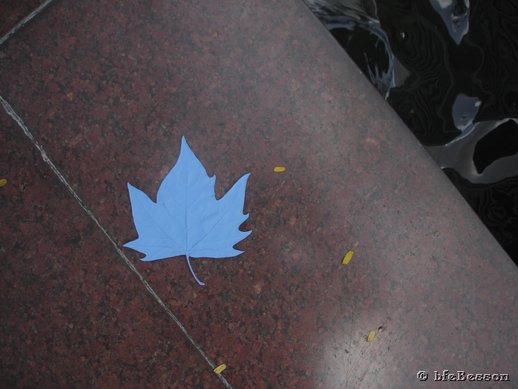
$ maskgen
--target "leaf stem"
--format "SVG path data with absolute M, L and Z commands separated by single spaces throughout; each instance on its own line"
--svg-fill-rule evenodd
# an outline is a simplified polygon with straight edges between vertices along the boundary
M 190 259 L 188 254 L 186 254 L 186 257 L 189 268 L 191 272 L 191 273 L 198 284 L 202 286 L 206 286 L 205 285 L 202 281 L 199 280 L 195 274 L 191 265 Z

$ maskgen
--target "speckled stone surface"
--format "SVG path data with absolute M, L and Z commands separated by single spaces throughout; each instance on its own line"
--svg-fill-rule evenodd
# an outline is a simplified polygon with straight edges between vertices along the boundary
M 301 1 L 264 1 L 176 2 L 157 0 L 150 5 L 132 0 L 123 3 L 92 1 L 58 3 L 1 47 L 0 94 L 12 104 L 60 170 L 117 243 L 122 244 L 136 237 L 126 187 L 127 181 L 154 197 L 160 182 L 177 159 L 182 134 L 210 173 L 217 175 L 216 190 L 220 196 L 245 172 L 251 172 L 244 210 L 251 215 L 243 227 L 254 233 L 237 246 L 246 253 L 231 260 L 197 259 L 193 265 L 198 276 L 208 285 L 204 289 L 194 282 L 183 258 L 144 264 L 135 251 L 124 251 L 212 359 L 229 365 L 223 374 L 235 388 L 322 388 L 417 387 L 417 370 L 465 370 L 469 372 L 501 372 L 516 377 L 518 270 L 405 127 Z M 356 252 L 347 267 L 340 264 L 345 253 L 352 248 Z M 366 340 L 369 331 L 382 327 L 372 343 Z M 272 172 L 277 165 L 287 167 L 284 173 Z
M 44 2 L 44 0 L 2 0 L 0 3 L 0 38 L 7 33 L 18 23 L 25 17 Z
M 0 232 L 0 387 L 5 388 L 163 388 L 178 387 L 218 388 L 223 387 L 205 361 L 153 299 L 144 291 L 141 282 L 121 262 L 106 238 L 80 208 L 43 162 L 40 155 L 5 113 L 0 112 L 0 178 L 7 178 L 7 185 L 0 188 L 0 206 L 2 217 Z

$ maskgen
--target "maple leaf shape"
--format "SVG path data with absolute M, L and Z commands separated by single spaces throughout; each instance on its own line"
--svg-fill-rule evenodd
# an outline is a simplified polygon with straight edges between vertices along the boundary
M 216 258 L 225 258 L 237 256 L 243 252 L 232 248 L 252 232 L 239 230 L 239 226 L 248 218 L 248 214 L 243 214 L 246 184 L 250 174 L 243 175 L 221 199 L 216 199 L 214 190 L 215 176 L 209 177 L 204 167 L 191 150 L 184 137 L 182 139 L 180 154 L 177 162 L 161 183 L 157 195 L 157 202 L 153 201 L 143 192 L 128 183 L 128 187 L 134 223 L 139 238 L 123 245 L 145 254 L 143 261 L 151 261 L 185 255 L 190 271 L 199 285 L 206 285 L 195 276 L 190 259 L 203 257 Z

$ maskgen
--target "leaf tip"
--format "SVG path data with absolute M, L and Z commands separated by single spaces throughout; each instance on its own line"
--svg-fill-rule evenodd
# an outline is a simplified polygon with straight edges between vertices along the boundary
M 188 144 L 185 136 L 182 136 L 181 145 L 181 149 L 183 149 L 185 147 L 190 148 Z
M 237 181 L 239 181 L 243 180 L 245 184 L 245 186 L 247 182 L 249 177 L 251 176 L 251 173 L 246 173 Z
M 130 193 L 134 192 L 139 190 L 138 189 L 130 183 L 128 181 L 127 186 L 128 192 Z
M 123 244 L 122 246 L 126 248 L 134 249 L 134 244 L 136 240 L 131 240 L 133 241 L 129 241 Z

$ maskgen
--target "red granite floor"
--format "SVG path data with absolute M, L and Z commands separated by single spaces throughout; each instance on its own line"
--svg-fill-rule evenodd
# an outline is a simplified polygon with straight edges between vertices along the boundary
M 45 388 L 58 387 L 142 387 L 143 382 L 152 387 L 187 387 L 205 384 L 217 386 L 217 377 L 207 369 L 207 363 L 183 335 L 178 327 L 173 325 L 161 308 L 143 288 L 136 275 L 127 270 L 110 243 L 99 229 L 85 214 L 44 163 L 41 156 L 11 119 L 3 111 L 0 115 L 0 140 L 7 157 L 1 166 L 3 176 L 9 180 L 0 193 L 3 221 L 0 237 L 2 244 L 0 352 L 2 362 L 0 383 L 4 388 L 25 387 Z
M 417 370 L 463 370 L 476 373 L 509 373 L 516 381 L 518 270 L 395 115 L 300 0 L 290 0 L 280 9 L 274 1 L 252 2 L 93 1 L 69 2 L 56 0 L 0 46 L 0 75 L 2 158 L 0 175 L 8 181 L 0 190 L 3 221 L 0 228 L 2 305 L 0 313 L 0 381 L 3 387 L 168 387 L 305 388 L 408 387 L 427 386 L 416 379 Z M 127 190 L 128 182 L 154 197 L 159 184 L 176 160 L 183 135 L 210 174 L 216 174 L 217 195 L 223 194 L 244 172 L 251 172 L 244 210 L 251 213 L 243 228 L 254 233 L 237 246 L 245 253 L 231 260 L 193 259 L 195 271 L 207 287 L 195 283 L 183 259 L 141 263 L 139 254 L 121 246 L 136 237 Z M 341 263 L 347 250 L 356 252 L 348 266 Z M 222 362 L 228 366 L 219 377 L 211 370 Z M 286 166 L 284 173 L 274 173 L 274 166 Z
M 39 13 L 45 8 L 49 0 L 2 0 L 0 3 L 0 42 L 2 42 L 9 38 L 18 28 L 21 28 L 24 23 L 29 21 L 34 14 Z

